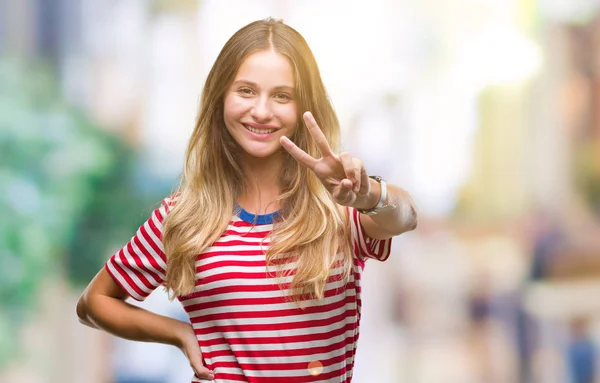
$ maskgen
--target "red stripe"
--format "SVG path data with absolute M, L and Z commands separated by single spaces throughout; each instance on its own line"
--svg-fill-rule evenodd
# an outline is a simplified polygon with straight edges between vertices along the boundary
M 166 257 L 163 251 L 160 247 L 150 235 L 146 229 L 145 224 L 140 228 L 142 232 L 144 237 L 148 243 L 152 248 L 156 254 L 158 254 L 166 264 Z M 157 239 L 162 245 L 162 233 L 152 220 L 149 220 L 147 223 Z
M 211 352 L 202 350 L 202 354 L 205 360 L 217 357 L 229 356 L 242 357 L 269 358 L 267 357 L 287 357 L 311 355 L 327 353 L 337 350 L 344 349 L 348 344 L 348 337 L 338 342 L 329 344 L 325 346 L 314 347 L 295 349 L 281 349 L 259 350 L 237 350 L 234 352 L 230 349 L 213 351 Z M 348 351 L 354 354 L 353 349 Z
M 162 205 L 165 209 L 165 211 L 167 214 L 171 211 L 171 207 L 175 206 L 176 204 L 176 199 L 167 197 L 169 198 L 167 198 L 163 199 L 162 204 Z M 179 195 L 178 193 L 177 197 Z
M 272 232 L 268 231 L 253 231 L 249 232 L 243 231 L 237 231 L 233 229 L 229 228 L 223 233 L 222 237 L 230 236 L 239 236 L 245 238 L 260 239 L 265 238 Z
M 213 369 L 224 368 L 241 368 L 247 371 L 274 371 L 297 370 L 306 371 L 308 376 L 308 362 L 295 362 L 273 363 L 258 363 L 254 364 L 248 363 L 241 363 L 233 361 L 224 361 L 222 362 L 214 362 L 212 365 Z M 346 354 L 345 354 L 335 356 L 327 359 L 319 360 L 324 367 L 330 366 L 337 363 L 345 362 L 347 358 Z
M 146 272 L 151 275 L 154 280 L 160 280 L 160 278 L 150 271 L 147 268 L 143 263 L 139 255 L 134 252 L 133 246 L 131 240 L 126 246 L 129 253 L 136 265 L 136 268 L 133 269 L 135 273 L 135 274 L 146 288 L 153 290 L 160 282 L 156 284 L 151 283 L 141 271 Z M 136 273 L 135 271 L 140 271 Z
M 299 335 L 264 337 L 245 337 L 243 338 L 229 337 L 225 339 L 221 337 L 207 340 L 201 340 L 202 346 L 207 347 L 224 344 L 235 345 L 282 344 L 285 344 L 289 349 L 293 343 L 303 343 L 315 341 L 322 341 L 334 338 L 343 335 L 349 331 L 356 331 L 358 324 L 353 322 L 354 323 L 348 323 L 340 328 L 321 333 L 318 333 Z M 353 344 L 354 336 L 350 335 L 345 338 L 348 345 Z
M 257 306 L 286 303 L 286 296 L 282 295 L 273 297 L 249 297 L 225 299 L 217 299 L 205 302 L 203 302 L 186 306 L 188 312 L 200 310 L 204 310 L 212 308 L 229 306 L 234 307 L 251 305 Z M 338 287 L 324 291 L 324 297 L 327 298 L 339 295 L 344 289 Z M 345 298 L 354 297 L 349 295 Z
M 251 242 L 247 241 L 244 241 L 237 239 L 226 240 L 220 240 L 216 242 L 211 246 L 213 247 L 217 247 L 240 246 L 262 246 L 266 248 L 270 245 L 269 241 L 260 242 L 262 241 L 255 241 Z
M 246 222 L 241 220 L 237 221 L 238 220 L 230 222 L 230 225 L 236 227 L 247 227 L 245 228 L 251 227 L 249 228 L 255 227 L 259 227 L 263 226 L 272 225 L 270 224 L 262 225 L 251 223 Z
M 178 297 L 178 299 L 183 305 L 187 301 L 191 299 L 206 297 L 227 293 L 236 292 L 268 292 L 278 290 L 280 290 L 280 286 L 276 284 L 270 284 L 268 285 L 231 285 L 197 291 L 185 296 Z M 288 283 L 282 285 L 283 290 L 289 288 L 289 283 Z
M 200 336 L 220 332 L 220 333 L 241 331 L 245 332 L 262 331 L 282 331 L 296 329 L 307 329 L 326 326 L 343 321 L 347 318 L 351 318 L 356 315 L 356 309 L 348 310 L 338 315 L 323 319 L 281 323 L 265 324 L 252 324 L 230 325 L 216 325 L 211 327 L 200 329 L 195 329 L 196 335 Z
M 218 261 L 206 264 L 201 264 L 196 267 L 196 272 L 208 271 L 209 270 L 218 269 L 222 267 L 266 267 L 265 259 L 261 260 L 253 260 L 255 261 L 247 260 L 228 260 Z

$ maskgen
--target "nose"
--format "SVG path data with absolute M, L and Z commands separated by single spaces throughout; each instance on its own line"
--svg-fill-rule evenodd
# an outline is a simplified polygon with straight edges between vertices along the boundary
M 253 106 L 251 111 L 251 115 L 254 120 L 258 122 L 265 122 L 271 120 L 273 114 L 270 107 L 268 98 L 263 97 L 259 97 Z

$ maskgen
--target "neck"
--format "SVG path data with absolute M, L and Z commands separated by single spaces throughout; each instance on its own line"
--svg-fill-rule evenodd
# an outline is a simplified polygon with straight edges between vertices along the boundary
M 261 214 L 270 213 L 279 210 L 280 206 L 276 200 L 280 193 L 280 177 L 283 161 L 281 156 L 272 156 L 268 158 L 248 158 L 243 160 L 244 184 L 244 190 L 239 197 L 238 204 L 247 211 L 256 214 Z

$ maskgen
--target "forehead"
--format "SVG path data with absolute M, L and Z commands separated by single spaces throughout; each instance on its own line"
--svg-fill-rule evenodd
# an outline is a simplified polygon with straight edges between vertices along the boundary
M 242 62 L 237 72 L 235 80 L 243 80 L 250 81 L 265 85 L 282 86 L 294 86 L 294 74 L 293 67 L 290 61 L 286 56 L 271 50 L 263 50 L 252 54 L 246 57 Z

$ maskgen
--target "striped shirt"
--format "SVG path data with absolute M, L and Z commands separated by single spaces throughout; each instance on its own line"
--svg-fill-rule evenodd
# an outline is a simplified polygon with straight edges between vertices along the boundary
M 195 331 L 206 366 L 215 372 L 215 382 L 222 383 L 244 382 L 255 383 L 351 382 L 360 323 L 361 293 L 360 281 L 366 260 L 370 258 L 383 261 L 389 256 L 391 240 L 376 240 L 366 236 L 360 224 L 360 213 L 349 207 L 353 252 L 353 266 L 349 279 L 341 279 L 341 268 L 332 269 L 325 288 L 324 300 L 305 300 L 301 309 L 290 299 L 285 285 L 291 281 L 291 276 L 278 279 L 273 275 L 274 267 L 266 269 L 265 252 L 269 245 L 269 235 L 273 228 L 272 215 L 255 216 L 243 210 L 233 215 L 227 229 L 216 242 L 196 258 L 196 285 L 192 294 L 178 298 L 188 315 Z M 162 204 L 139 229 L 134 237 L 106 263 L 106 270 L 133 299 L 142 300 L 165 281 L 166 259 L 162 242 L 162 223 L 173 200 L 165 199 Z M 288 263 L 279 266 L 289 268 L 294 264 Z M 195 376 L 192 382 L 201 382 Z

